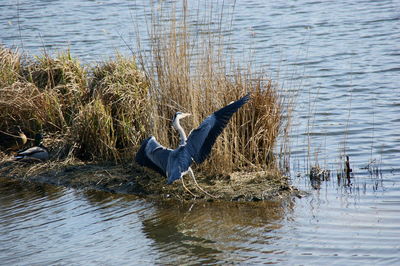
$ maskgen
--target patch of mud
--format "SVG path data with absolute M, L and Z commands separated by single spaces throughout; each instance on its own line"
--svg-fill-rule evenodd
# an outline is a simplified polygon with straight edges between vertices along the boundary
M 94 189 L 113 193 L 132 194 L 142 196 L 160 198 L 167 198 L 183 200 L 201 199 L 205 200 L 248 201 L 275 200 L 290 196 L 301 196 L 300 192 L 289 184 L 288 178 L 273 172 L 264 171 L 258 172 L 238 172 L 222 177 L 203 177 L 199 175 L 197 179 L 198 184 L 206 193 L 200 190 L 190 176 L 183 177 L 187 189 L 184 188 L 181 180 L 177 180 L 171 185 L 166 185 L 166 178 L 152 171 L 133 163 L 129 164 L 102 164 L 77 162 L 53 161 L 44 163 L 30 164 L 10 161 L 7 157 L 0 162 L 0 176 L 27 181 L 37 182 L 81 189 Z

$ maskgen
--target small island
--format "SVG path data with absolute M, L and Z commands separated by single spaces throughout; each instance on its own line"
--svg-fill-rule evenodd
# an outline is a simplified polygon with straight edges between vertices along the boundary
M 150 53 L 145 55 L 140 53 L 130 56 L 118 54 L 107 60 L 94 64 L 81 64 L 68 50 L 51 54 L 47 50 L 41 55 L 32 56 L 0 45 L 0 171 L 0 176 L 32 182 L 40 182 L 83 189 L 95 189 L 117 193 L 124 193 L 163 198 L 244 201 L 272 200 L 291 195 L 300 195 L 290 184 L 288 177 L 283 174 L 275 153 L 278 136 L 282 139 L 280 158 L 285 158 L 290 122 L 291 99 L 279 86 L 262 72 L 249 68 L 242 68 L 225 58 L 225 54 L 201 46 L 197 39 L 189 37 L 189 24 L 184 27 L 178 23 L 168 23 L 151 37 Z M 182 127 L 187 133 L 196 128 L 208 115 L 247 94 L 251 95 L 251 100 L 234 114 L 213 146 L 210 157 L 199 165 L 192 165 L 196 179 L 203 191 L 196 187 L 191 176 L 184 176 L 186 190 L 180 179 L 167 186 L 165 177 L 134 162 L 134 158 L 143 140 L 153 135 L 160 144 L 166 147 L 179 147 L 179 133 L 170 125 L 175 112 L 184 112 L 193 114 L 182 122 Z M 13 159 L 18 150 L 32 146 L 36 133 L 43 134 L 43 145 L 49 150 L 49 160 L 36 162 L 20 162 Z M 167 36 L 161 32 L 175 33 Z M 184 19 L 179 23 L 188 23 Z

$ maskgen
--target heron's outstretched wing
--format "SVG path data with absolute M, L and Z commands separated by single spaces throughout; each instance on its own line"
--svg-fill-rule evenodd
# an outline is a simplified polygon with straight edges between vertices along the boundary
M 157 142 L 155 138 L 152 136 L 143 141 L 141 146 L 135 157 L 135 161 L 140 165 L 148 167 L 156 171 L 165 176 L 166 176 L 167 165 L 169 154 L 173 151 L 166 148 Z
M 192 131 L 187 140 L 185 147 L 195 162 L 200 163 L 204 161 L 210 153 L 211 149 L 215 142 L 217 137 L 221 134 L 222 131 L 226 126 L 233 114 L 250 99 L 250 94 L 247 95 L 236 101 L 222 108 L 206 118 L 200 125 L 198 128 Z

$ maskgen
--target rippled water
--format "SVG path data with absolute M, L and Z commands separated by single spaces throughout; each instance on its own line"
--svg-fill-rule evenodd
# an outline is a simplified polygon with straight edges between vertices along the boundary
M 93 192 L 86 192 L 0 180 L 0 264 L 117 264 L 244 263 L 254 264 L 270 262 L 289 264 L 400 264 L 400 258 L 400 172 L 400 91 L 398 86 L 400 78 L 400 1 L 267 1 L 236 1 L 231 36 L 231 49 L 239 56 L 251 52 L 253 63 L 266 69 L 288 89 L 298 89 L 298 94 L 293 129 L 291 166 L 293 183 L 311 193 L 309 197 L 273 203 L 243 204 L 198 203 L 191 205 L 169 202 L 149 202 L 144 199 Z M 58 1 L 6 0 L 0 2 L 0 41 L 8 47 L 18 46 L 37 55 L 43 48 L 70 48 L 72 53 L 88 63 L 112 57 L 116 49 L 129 53 L 125 43 L 134 44 L 134 22 L 143 23 L 145 14 L 150 10 L 145 1 Z M 308 164 L 318 164 L 332 171 L 331 181 L 311 184 L 306 174 Z M 337 180 L 336 173 L 342 164 L 340 156 L 344 152 L 350 156 L 354 177 L 349 181 Z M 224 1 L 227 10 L 232 11 L 232 1 Z
M 287 264 L 312 264 L 320 262 L 342 264 L 394 264 L 399 262 L 400 212 L 398 206 L 400 202 L 398 185 L 393 182 L 385 187 L 384 191 L 375 190 L 372 185 L 352 191 L 339 191 L 334 187 L 321 189 L 306 198 L 279 202 L 249 203 L 203 203 L 185 204 L 174 202 L 148 202 L 143 199 L 97 192 L 85 192 L 68 189 L 13 182 L 2 179 L 0 183 L 0 214 L 1 234 L 0 261 L 2 265 L 93 264 L 150 264 L 231 263 L 245 263 L 254 264 L 270 262 L 281 262 Z

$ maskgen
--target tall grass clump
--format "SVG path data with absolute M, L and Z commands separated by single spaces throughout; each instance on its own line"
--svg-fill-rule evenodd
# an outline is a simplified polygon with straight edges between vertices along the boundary
M 8 137 L 17 136 L 20 130 L 31 138 L 38 132 L 43 132 L 49 135 L 59 135 L 69 141 L 67 149 L 75 146 L 74 155 L 82 159 L 110 160 L 114 161 L 131 160 L 137 147 L 148 129 L 148 95 L 149 83 L 144 75 L 138 69 L 134 58 L 125 58 L 119 55 L 114 59 L 102 63 L 93 67 L 84 66 L 67 51 L 52 57 L 46 53 L 32 58 L 23 58 L 18 52 L 1 47 L 0 52 L 0 61 L 5 63 L 1 65 L 4 74 L 0 77 L 3 81 L 0 85 L 0 148 L 7 146 Z
M 11 85 L 15 82 L 19 80 L 20 67 L 20 57 L 19 53 L 18 53 L 6 48 L 0 44 L 0 88 L 3 88 Z
M 61 130 L 66 127 L 70 127 L 74 117 L 78 112 L 80 107 L 88 101 L 88 84 L 87 71 L 76 58 L 72 57 L 69 50 L 58 54 L 54 59 L 46 53 L 40 56 L 36 56 L 34 61 L 29 63 L 24 75 L 28 81 L 34 83 L 41 91 L 45 92 L 48 101 L 51 102 L 54 110 L 48 110 L 51 112 L 60 114 L 61 116 L 48 120 Z M 51 119 L 53 115 L 49 113 Z
M 131 159 L 134 155 L 136 148 L 147 134 L 149 107 L 148 94 L 149 84 L 142 72 L 138 70 L 135 60 L 135 58 L 125 58 L 118 54 L 115 59 L 104 62 L 98 65 L 93 69 L 90 90 L 91 97 L 92 101 L 85 106 L 76 118 L 74 130 L 77 142 L 81 148 L 81 152 L 85 157 L 98 158 L 109 160 Z M 96 136 L 95 140 L 92 136 Z
M 23 59 L 21 55 L 16 51 L 9 50 L 4 47 L 0 49 L 0 60 L 3 62 L 8 60 L 9 64 L 2 64 L 2 73 L 7 73 L 7 81 L 1 83 L 0 92 L 0 129 L 7 132 L 11 128 L 19 127 L 26 133 L 32 135 L 39 130 L 43 130 L 49 132 L 66 132 L 71 125 L 72 120 L 81 105 L 87 90 L 86 81 L 86 72 L 76 59 L 71 58 L 69 52 L 59 54 L 55 59 L 45 54 L 34 59 Z
M 206 14 L 204 18 L 191 17 L 187 1 L 183 1 L 181 6 L 162 3 L 153 7 L 149 33 L 150 49 L 149 53 L 141 53 L 141 62 L 151 82 L 150 97 L 152 101 L 151 132 L 164 146 L 173 147 L 178 146 L 178 135 L 171 126 L 171 118 L 176 111 L 183 111 L 192 113 L 192 117 L 182 122 L 187 131 L 198 126 L 204 118 L 220 108 L 250 92 L 252 96 L 252 100 L 238 111 L 216 142 L 211 158 L 200 167 L 210 173 L 223 173 L 250 167 L 275 167 L 275 158 L 273 152 L 278 136 L 282 131 L 285 98 L 280 92 L 279 85 L 266 77 L 262 70 L 255 70 L 247 61 L 236 64 L 233 56 L 226 53 L 223 41 L 223 29 L 222 25 L 226 20 L 222 13 L 215 18 L 215 14 Z M 199 24 L 195 21 L 205 21 L 203 29 Z
M 33 84 L 24 82 L 15 82 L 11 85 L 0 89 L 0 130 L 4 132 L 17 133 L 12 131 L 19 127 L 26 131 L 36 131 L 44 121 L 43 120 L 43 116 L 44 108 L 48 107 L 44 95 Z
M 118 160 L 120 157 L 116 148 L 116 132 L 114 128 L 110 107 L 106 106 L 100 99 L 95 99 L 81 108 L 81 109 L 75 120 L 73 127 L 73 136 L 78 148 L 78 157 L 88 160 L 98 159 L 109 160 Z

